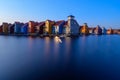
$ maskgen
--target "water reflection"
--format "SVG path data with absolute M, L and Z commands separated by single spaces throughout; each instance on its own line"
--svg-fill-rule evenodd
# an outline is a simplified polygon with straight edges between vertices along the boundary
M 1 48 L 0 55 L 0 78 L 1 80 L 5 80 L 2 76 L 6 77 L 10 80 L 19 80 L 17 79 L 25 80 L 25 79 L 29 80 L 31 79 L 36 80 L 36 78 L 41 79 L 39 80 L 46 79 L 54 79 L 58 80 L 59 79 L 63 80 L 64 79 L 68 80 L 71 79 L 76 80 L 74 79 L 81 80 L 89 80 L 87 79 L 94 80 L 101 80 L 105 79 L 110 80 L 112 77 L 112 80 L 119 80 L 120 68 L 119 70 L 120 64 L 119 65 L 120 59 L 120 53 L 119 55 L 120 49 L 119 43 L 120 37 L 116 36 L 112 35 L 114 36 L 83 36 L 76 38 L 72 38 L 68 37 L 66 38 L 62 38 L 62 43 L 56 43 L 54 39 L 55 38 L 51 38 L 47 37 L 41 39 L 41 38 L 22 37 L 18 38 L 14 37 L 10 37 L 6 38 L 7 37 L 0 36 L 0 50 Z M 16 79 L 13 78 L 16 77 Z

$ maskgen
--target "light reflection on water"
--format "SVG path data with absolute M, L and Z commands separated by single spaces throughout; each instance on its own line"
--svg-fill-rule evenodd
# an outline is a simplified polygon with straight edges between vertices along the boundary
M 44 37 L 46 38 L 42 38 L 22 37 L 2 36 L 0 36 L 0 78 L 1 80 L 10 79 L 33 79 L 35 80 L 36 78 L 43 79 L 65 79 L 63 78 L 76 80 L 77 79 L 83 79 L 85 80 L 89 79 L 96 80 L 105 80 L 103 79 L 119 80 L 120 78 L 119 76 L 120 72 L 120 63 L 119 65 L 120 60 L 120 56 L 119 51 L 120 53 L 120 48 L 119 44 L 120 36 L 114 35 L 104 35 L 102 36 L 82 36 L 75 38 L 71 38 L 69 37 L 65 38 L 61 38 L 62 42 L 63 43 L 59 43 L 54 40 L 54 38 Z

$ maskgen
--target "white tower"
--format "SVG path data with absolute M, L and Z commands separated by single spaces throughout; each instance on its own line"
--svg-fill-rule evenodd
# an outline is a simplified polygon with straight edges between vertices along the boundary
M 68 27 L 69 25 L 71 35 L 78 35 L 79 33 L 79 25 L 75 19 L 73 18 L 76 18 L 72 15 L 68 16 Z

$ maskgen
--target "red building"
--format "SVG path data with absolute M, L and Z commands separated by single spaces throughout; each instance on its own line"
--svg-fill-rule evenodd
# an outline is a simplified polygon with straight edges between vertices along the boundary
M 2 33 L 3 32 L 2 25 L 0 27 L 0 33 Z
M 31 33 L 35 33 L 36 31 L 35 30 L 35 26 L 39 25 L 38 24 L 38 22 L 30 21 L 28 23 L 28 32 Z

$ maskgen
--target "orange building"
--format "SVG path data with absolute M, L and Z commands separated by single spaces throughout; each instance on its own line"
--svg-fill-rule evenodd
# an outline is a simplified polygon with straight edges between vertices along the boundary
M 31 33 L 35 33 L 35 26 L 39 25 L 38 24 L 38 23 L 33 21 L 29 21 L 28 24 L 28 32 Z
M 84 23 L 83 27 L 82 25 L 81 28 L 80 33 L 83 34 L 88 35 L 89 33 L 89 29 L 87 25 L 87 23 Z
M 107 30 L 107 34 L 113 34 L 113 29 L 111 28 Z

